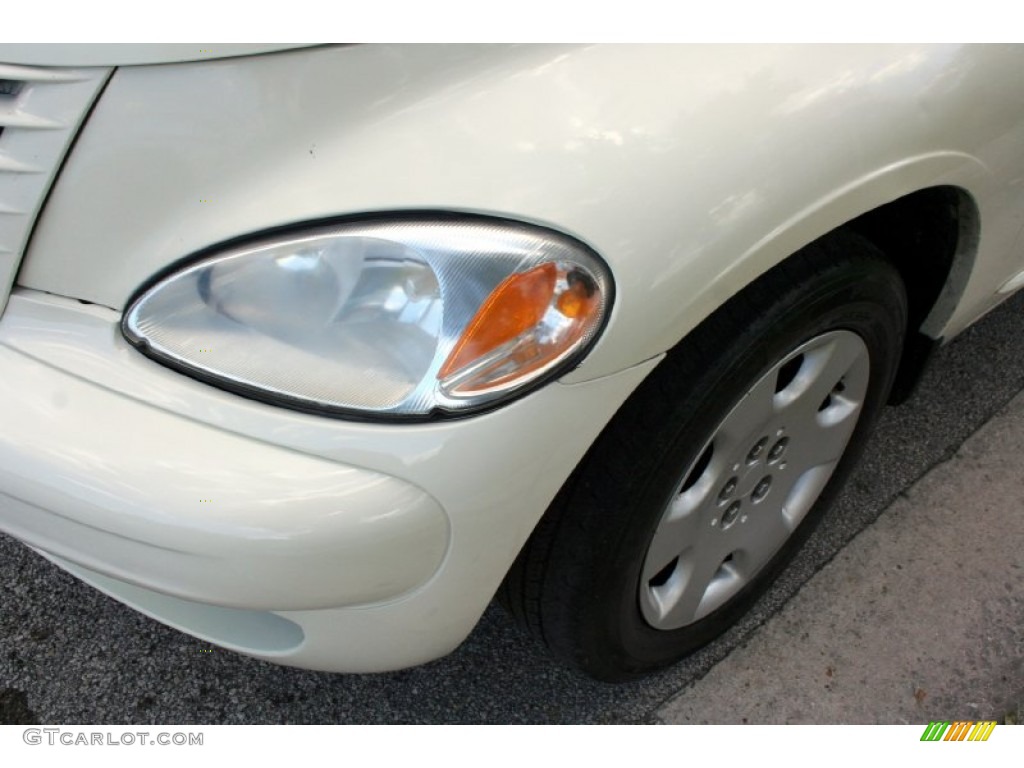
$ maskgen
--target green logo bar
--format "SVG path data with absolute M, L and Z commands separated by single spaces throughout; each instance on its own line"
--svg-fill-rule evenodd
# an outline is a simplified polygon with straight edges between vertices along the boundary
M 923 741 L 939 741 L 950 725 L 950 721 L 931 721 L 926 728 L 920 740 Z

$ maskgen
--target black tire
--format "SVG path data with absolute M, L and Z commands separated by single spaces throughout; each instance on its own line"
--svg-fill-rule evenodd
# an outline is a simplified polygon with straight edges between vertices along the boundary
M 513 615 L 558 656 L 598 679 L 621 682 L 669 665 L 717 637 L 745 612 L 795 554 L 835 496 L 861 452 L 892 385 L 906 329 L 907 299 L 899 274 L 867 239 L 839 230 L 800 251 L 727 302 L 669 354 L 613 418 L 554 501 L 507 575 L 500 598 Z M 801 407 L 750 429 L 750 453 L 737 461 L 744 445 L 738 435 L 787 398 Z M 845 362 L 837 350 L 855 360 L 815 411 L 817 391 Z M 837 458 L 820 468 L 801 442 L 812 449 L 819 434 Z M 704 576 L 735 539 L 743 545 L 726 555 L 701 593 Z M 653 570 L 679 541 L 687 541 L 682 553 L 655 574 Z M 788 418 L 796 424 L 792 445 L 782 442 Z M 776 455 L 775 465 L 755 455 L 763 432 L 762 450 Z M 735 471 L 735 501 L 730 497 L 726 475 Z M 840 390 L 851 380 L 855 391 L 848 401 Z M 786 476 L 786 452 L 793 456 L 793 471 Z M 852 424 L 843 420 L 852 401 Z M 766 546 L 781 535 L 779 549 Z

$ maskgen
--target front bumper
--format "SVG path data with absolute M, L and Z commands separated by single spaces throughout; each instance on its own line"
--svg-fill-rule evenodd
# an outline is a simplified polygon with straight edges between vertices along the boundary
M 313 609 L 387 600 L 426 582 L 442 562 L 448 543 L 448 522 L 437 502 L 422 490 L 394 478 L 258 442 L 146 406 L 56 370 L 7 347 L 0 347 L 0 424 L 0 500 L 3 530 L 37 548 L 130 583 L 190 600 L 257 609 Z
M 602 426 L 657 361 L 582 385 L 552 385 L 493 413 L 467 419 L 417 425 L 358 424 L 296 413 L 252 402 L 193 381 L 143 358 L 122 341 L 115 311 L 28 291 L 14 293 L 0 326 L 0 529 L 18 538 L 80 578 L 157 619 L 228 648 L 292 665 L 339 671 L 377 671 L 423 662 L 452 650 L 472 629 L 535 523 Z

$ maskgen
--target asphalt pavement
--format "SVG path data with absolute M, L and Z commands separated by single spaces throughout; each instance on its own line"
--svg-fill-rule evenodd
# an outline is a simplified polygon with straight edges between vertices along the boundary
M 494 605 L 468 640 L 449 657 L 415 669 L 380 675 L 343 676 L 289 669 L 220 651 L 141 616 L 72 579 L 12 539 L 0 536 L 0 723 L 302 723 L 587 722 L 925 722 L 931 718 L 1001 719 L 1016 712 L 1024 695 L 1024 570 L 1020 544 L 1024 542 L 1024 398 L 1013 399 L 1024 389 L 1024 296 L 1016 296 L 941 352 L 918 392 L 906 405 L 888 409 L 864 459 L 839 501 L 789 570 L 749 614 L 725 636 L 668 671 L 641 682 L 617 686 L 596 683 L 556 665 Z

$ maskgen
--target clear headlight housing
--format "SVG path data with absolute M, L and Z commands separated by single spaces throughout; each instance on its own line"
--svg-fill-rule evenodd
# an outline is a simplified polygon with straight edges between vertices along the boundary
M 263 240 L 203 258 L 158 280 L 134 300 L 122 321 L 125 337 L 150 357 L 212 383 L 257 398 L 300 409 L 363 416 L 421 417 L 474 412 L 526 390 L 577 363 L 601 329 L 610 307 L 612 284 L 605 265 L 582 244 L 551 231 L 508 222 L 466 218 L 351 222 Z

